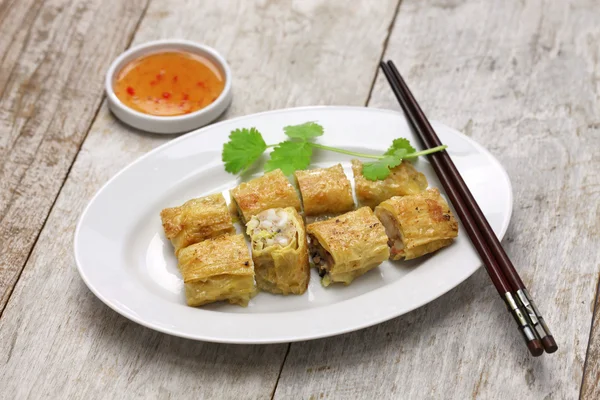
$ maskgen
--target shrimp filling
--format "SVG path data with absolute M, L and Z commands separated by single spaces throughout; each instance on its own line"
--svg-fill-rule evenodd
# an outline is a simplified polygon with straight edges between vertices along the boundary
M 267 247 L 276 246 L 283 248 L 289 246 L 293 241 L 297 234 L 297 228 L 287 212 L 282 209 L 268 209 L 252 217 L 246 225 L 247 234 L 252 238 L 254 248 L 257 250 L 262 250 Z
M 390 214 L 390 213 L 384 210 L 380 210 L 377 215 L 379 218 L 385 229 L 386 234 L 388 237 L 388 245 L 390 248 L 390 253 L 391 257 L 393 257 L 404 254 L 404 248 L 405 248 L 401 235 L 400 231 L 394 219 Z

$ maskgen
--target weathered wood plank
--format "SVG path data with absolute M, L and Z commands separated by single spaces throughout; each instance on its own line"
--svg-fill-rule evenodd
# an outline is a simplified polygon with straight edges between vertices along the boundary
M 598 285 L 596 293 L 596 302 L 594 308 L 594 315 L 585 363 L 584 373 L 580 399 L 596 399 L 600 398 L 600 274 L 598 277 Z
M 101 102 L 103 87 L 102 75 L 111 59 L 126 47 L 144 9 L 145 0 L 131 2 L 111 1 L 4 1 L 0 7 L 0 100 L 0 207 L 0 314 L 35 242 Z
M 0 321 L 0 388 L 8 398 L 40 397 L 61 398 L 168 398 L 270 398 L 287 348 L 286 344 L 267 346 L 238 346 L 193 342 L 156 333 L 120 317 L 94 297 L 78 276 L 71 253 L 74 225 L 81 211 L 97 189 L 125 164 L 165 141 L 168 137 L 138 133 L 116 122 L 103 106 L 87 138 Z M 192 3 L 185 1 L 153 1 L 135 37 L 135 43 L 163 37 L 182 37 L 206 43 L 222 51 L 231 64 L 234 76 L 234 102 L 227 115 L 231 116 L 288 106 L 314 104 L 365 104 L 397 1 L 389 0 L 375 4 L 367 0 L 354 2 L 352 8 L 343 3 L 320 0 L 308 2 L 251 2 L 241 1 Z
M 395 60 L 430 118 L 455 126 L 491 150 L 507 169 L 513 184 L 515 200 L 513 220 L 503 243 L 542 309 L 560 346 L 558 353 L 537 359 L 530 357 L 500 299 L 482 269 L 457 288 L 426 307 L 373 328 L 334 338 L 292 345 L 276 391 L 275 399 L 318 398 L 372 398 L 443 399 L 492 398 L 573 399 L 579 394 L 600 263 L 600 175 L 600 159 L 595 152 L 600 146 L 600 49 L 600 9 L 596 0 L 573 0 L 569 1 L 403 0 L 385 56 Z M 598 342 L 592 344 L 584 393 L 598 399 Z M 371 105 L 399 109 L 383 77 L 378 76 Z

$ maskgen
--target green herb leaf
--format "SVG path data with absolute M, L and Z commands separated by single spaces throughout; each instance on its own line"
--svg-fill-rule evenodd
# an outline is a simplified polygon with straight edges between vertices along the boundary
M 270 155 L 270 159 L 265 165 L 265 171 L 267 172 L 280 168 L 285 175 L 289 175 L 297 170 L 306 169 L 310 163 L 312 155 L 312 148 L 309 143 L 303 141 L 299 142 L 293 141 L 284 141 L 275 147 Z
M 314 122 L 307 122 L 302 124 L 284 127 L 285 134 L 292 139 L 275 145 L 266 145 L 260 133 L 255 128 L 245 129 L 238 129 L 231 132 L 229 142 L 224 143 L 222 157 L 227 172 L 238 173 L 248 168 L 259 159 L 266 149 L 275 146 L 268 161 L 265 165 L 265 171 L 280 169 L 287 175 L 291 175 L 294 171 L 307 168 L 312 158 L 313 148 L 374 160 L 363 165 L 363 174 L 366 179 L 374 181 L 386 179 L 390 174 L 390 170 L 400 164 L 403 159 L 415 159 L 420 156 L 442 151 L 448 147 L 444 145 L 438 146 L 417 152 L 406 138 L 397 138 L 383 155 L 368 154 L 316 143 L 310 139 L 323 135 L 324 131 L 322 126 Z
M 388 155 L 376 161 L 363 164 L 363 168 L 362 173 L 365 178 L 372 181 L 382 180 L 388 177 L 391 169 L 401 164 L 403 158 L 407 153 L 407 149 L 399 149 Z
M 322 126 L 314 122 L 307 122 L 302 124 L 292 126 L 288 126 L 284 127 L 284 131 L 287 136 L 291 138 L 295 138 L 307 140 L 314 137 L 323 136 L 324 130 Z
M 408 154 L 416 152 L 416 150 L 411 144 L 409 140 L 404 138 L 398 138 L 394 140 L 392 144 L 384 154 L 385 155 L 392 155 L 398 150 L 406 150 L 406 154 Z
M 255 128 L 245 129 L 237 129 L 231 132 L 229 137 L 230 141 L 224 144 L 222 154 L 222 159 L 225 164 L 225 171 L 232 173 L 238 173 L 248 168 L 263 154 L 267 147 L 259 131 Z

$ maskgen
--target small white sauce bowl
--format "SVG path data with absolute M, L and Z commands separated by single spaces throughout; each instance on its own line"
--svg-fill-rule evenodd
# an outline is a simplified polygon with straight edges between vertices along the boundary
M 160 40 L 149 42 L 132 48 L 119 55 L 111 65 L 106 75 L 105 86 L 109 108 L 118 119 L 131 126 L 144 131 L 163 134 L 172 134 L 190 131 L 201 127 L 210 123 L 222 114 L 230 104 L 232 99 L 231 86 L 231 70 L 224 58 L 216 51 L 210 47 L 186 40 Z M 166 51 L 184 51 L 203 56 L 210 60 L 222 71 L 225 82 L 224 89 L 217 99 L 206 107 L 188 114 L 175 116 L 156 116 L 145 114 L 130 108 L 119 100 L 114 91 L 114 83 L 120 70 L 130 62 L 142 56 Z

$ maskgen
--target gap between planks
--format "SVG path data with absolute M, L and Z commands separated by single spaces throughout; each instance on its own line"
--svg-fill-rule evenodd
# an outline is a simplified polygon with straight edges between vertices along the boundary
M 370 102 L 375 84 L 380 71 L 379 66 L 383 59 L 386 50 L 388 46 L 389 41 L 400 7 L 402 0 L 398 0 L 394 12 L 394 14 L 388 26 L 387 33 L 385 39 L 383 43 L 382 51 L 375 69 L 372 80 L 371 85 L 367 98 L 365 102 L 365 106 L 368 106 L 369 102 Z
M 383 43 L 380 56 L 376 64 L 370 88 L 365 103 L 364 102 L 365 108 L 369 104 L 377 78 L 379 74 L 379 65 L 383 59 L 385 53 L 388 46 L 389 41 L 397 16 L 399 12 L 402 0 L 398 0 L 398 1 L 394 10 L 394 13 L 388 26 L 386 36 Z M 287 359 L 291 349 L 292 343 L 290 342 L 287 346 L 286 352 L 281 364 L 271 396 L 271 400 L 274 400 L 276 393 L 279 381 L 285 365 Z
M 596 293 L 594 297 L 594 304 L 592 314 L 592 320 L 591 320 L 585 357 L 582 375 L 582 380 L 580 385 L 580 389 L 579 398 L 583 400 L 583 396 L 588 394 L 586 390 L 585 394 L 587 380 L 590 378 L 587 374 L 588 365 L 590 361 L 590 351 L 594 340 L 595 326 L 596 321 L 597 323 L 598 314 L 596 314 L 600 312 L 599 306 L 600 302 L 600 273 L 598 273 L 596 289 Z
M 93 114 L 89 124 L 86 129 L 77 148 L 77 151 L 72 159 L 65 175 L 44 220 L 33 241 L 26 258 L 24 260 L 15 280 L 13 285 L 7 289 L 8 291 L 4 304 L 0 304 L 0 318 L 2 318 L 4 311 L 10 301 L 15 288 L 18 283 L 29 260 L 37 244 L 39 238 L 46 225 L 47 221 L 53 210 L 67 180 L 71 174 L 71 170 L 92 127 L 98 116 L 104 101 L 105 95 L 103 92 L 101 100 Z M 149 5 L 152 0 L 148 0 L 145 5 L 136 24 L 127 41 L 125 49 L 129 48 L 138 30 L 140 25 L 144 18 L 148 9 Z
M 271 400 L 273 400 L 274 399 L 277 388 L 283 369 L 288 356 L 290 352 L 291 346 L 292 343 L 288 343 L 287 349 L 283 359 L 276 379 L 271 395 Z

